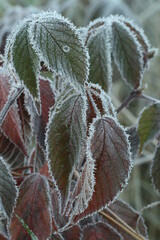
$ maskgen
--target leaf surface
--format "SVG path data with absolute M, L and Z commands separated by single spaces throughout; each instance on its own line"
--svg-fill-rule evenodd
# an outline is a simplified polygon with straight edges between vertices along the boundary
M 119 233 L 113 228 L 107 224 L 100 222 L 93 225 L 90 225 L 86 226 L 83 230 L 83 235 L 82 235 L 84 240 L 95 240 L 99 239 L 112 240 L 110 239 L 119 240 L 123 240 L 123 239 Z
M 90 153 L 95 162 L 95 183 L 93 195 L 88 205 L 88 208 L 81 214 L 75 218 L 76 221 L 81 218 L 98 210 L 104 207 L 112 201 L 113 201 L 119 192 L 123 189 L 126 184 L 130 174 L 131 166 L 130 153 L 129 149 L 129 145 L 126 134 L 123 129 L 114 119 L 110 117 L 104 116 L 105 117 L 98 118 L 94 120 L 90 127 L 89 135 L 87 144 L 90 145 Z
M 15 102 L 11 107 L 4 120 L 1 127 L 1 130 L 5 136 L 19 148 L 25 155 L 26 153 L 26 148 L 25 150 L 23 135 L 21 121 L 19 115 L 18 108 Z M 9 94 L 10 96 L 11 86 L 9 82 L 10 78 L 4 75 L 0 72 L 0 112 L 6 104 L 8 100 Z
M 16 198 L 18 193 L 15 183 L 10 172 L 3 159 L 0 156 L 0 198 L 3 205 L 3 207 L 9 219 L 10 217 L 12 212 L 15 205 Z
M 59 102 L 56 107 L 51 116 L 48 127 L 46 140 L 49 163 L 50 169 L 53 175 L 53 177 L 60 192 L 61 196 L 61 202 L 64 210 L 64 204 L 68 197 L 68 194 L 71 183 L 76 165 L 78 166 L 83 159 L 82 152 L 86 135 L 86 121 L 85 117 L 86 107 L 85 99 L 78 93 L 70 94 L 66 99 L 65 92 L 62 92 Z
M 142 150 L 146 144 L 159 134 L 160 130 L 160 105 L 159 103 L 155 103 L 151 105 L 143 110 L 140 116 L 139 122 L 138 125 L 138 133 L 140 141 L 140 151 L 142 151 Z
M 106 22 L 102 27 L 99 27 L 97 31 L 90 35 L 89 40 L 88 38 L 87 46 L 89 50 L 90 60 L 90 68 L 89 81 L 100 84 L 103 89 L 107 92 L 111 89 L 112 72 L 111 61 L 111 51 L 110 36 L 109 27 Z
M 138 151 L 140 142 L 139 139 L 138 132 L 136 127 L 129 127 L 131 128 L 127 129 L 127 131 L 126 131 L 129 136 L 128 140 L 129 140 L 131 147 L 132 160 L 133 158 L 134 160 Z
M 38 54 L 42 61 L 44 61 L 48 68 L 61 74 L 67 78 L 76 86 L 81 89 L 88 76 L 88 55 L 86 49 L 80 36 L 74 26 L 67 20 L 60 15 L 54 12 L 47 12 L 43 14 L 36 15 L 36 19 L 32 23 L 30 29 L 30 36 L 33 46 Z
M 151 167 L 151 172 L 152 182 L 155 189 L 160 193 L 160 145 L 158 145 L 155 152 Z
M 49 188 L 47 180 L 45 177 L 39 174 L 35 173 L 25 178 L 20 187 L 16 206 L 14 210 L 14 214 L 11 220 L 10 231 L 13 239 L 26 239 L 30 240 L 30 237 L 27 232 L 17 218 L 16 215 L 18 215 L 35 235 L 36 235 L 39 240 L 41 240 L 49 238 L 51 234 L 51 205 L 49 195 Z
M 137 232 L 137 226 L 141 235 L 146 239 L 148 239 L 147 233 L 147 229 L 145 223 L 144 225 L 144 220 L 141 216 L 139 222 L 137 225 L 138 216 L 139 218 L 139 213 L 136 211 L 130 206 L 126 202 L 119 200 L 117 200 L 109 206 L 109 209 L 121 219 L 126 223 L 134 230 Z M 109 224 L 113 227 L 121 234 L 124 239 L 125 240 L 135 240 L 135 238 L 130 235 L 124 230 L 116 224 L 111 221 L 104 218 L 105 222 L 109 223 Z M 114 218 L 112 214 L 111 214 L 107 209 L 102 211 L 106 212 L 109 215 Z
M 29 89 L 30 93 L 35 97 L 38 98 L 38 87 L 39 89 L 38 82 L 38 74 L 39 76 L 38 70 L 40 66 L 39 65 L 39 59 L 32 47 L 29 37 L 28 32 L 29 23 L 28 20 L 24 20 L 16 31 L 18 31 L 14 33 L 13 31 L 13 40 L 11 37 L 11 41 L 14 41 L 11 49 L 11 53 L 14 69 L 15 67 L 16 72 L 21 80 L 23 81 L 25 86 Z
M 143 63 L 143 54 L 140 43 L 137 40 L 135 35 L 131 30 L 130 28 L 129 28 L 122 22 L 120 20 L 113 17 L 112 28 L 112 36 L 113 42 L 112 46 L 113 56 L 115 62 L 122 76 L 122 77 L 125 81 L 131 88 L 136 89 L 140 86 L 141 86 L 142 80 L 143 70 L 144 72 Z

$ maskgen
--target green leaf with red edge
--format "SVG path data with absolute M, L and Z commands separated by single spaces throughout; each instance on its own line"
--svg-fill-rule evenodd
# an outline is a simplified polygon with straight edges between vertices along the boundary
M 113 228 L 109 225 L 101 222 L 99 222 L 93 225 L 91 224 L 86 226 L 83 230 L 82 237 L 81 239 L 86 240 L 95 240 L 99 239 L 112 240 L 110 239 L 119 240 L 123 240 L 122 236 Z
M 118 194 L 125 186 L 130 175 L 131 167 L 132 165 L 130 157 L 130 147 L 128 141 L 127 136 L 123 128 L 111 117 L 104 116 L 100 118 L 96 118 L 90 126 L 89 135 L 87 142 L 87 144 L 89 147 L 90 154 L 93 159 L 93 164 L 95 164 L 95 173 L 94 171 L 95 179 L 95 183 L 94 190 L 92 198 L 89 203 L 87 209 L 82 213 L 75 217 L 74 221 L 77 221 L 84 217 L 97 211 L 104 207 L 116 198 Z
M 68 199 L 71 183 L 74 176 L 74 170 L 80 165 L 83 160 L 83 150 L 86 138 L 86 102 L 84 96 L 74 90 L 72 94 L 66 95 L 65 91 L 61 93 L 61 96 L 58 101 L 54 110 L 51 115 L 49 123 L 46 137 L 47 153 L 47 157 L 49 161 L 49 167 L 56 185 L 61 197 L 61 210 L 64 210 Z
M 15 102 L 11 107 L 5 118 L 3 124 L 2 122 L 1 130 L 6 137 L 10 139 L 10 141 L 14 143 L 24 154 L 26 154 L 26 150 L 24 144 L 23 134 L 21 122 L 19 114 L 19 111 L 17 106 Z M 10 77 L 3 75 L 1 71 L 0 72 L 0 110 L 1 112 L 3 108 L 7 102 L 11 91 L 11 84 L 9 83 Z
M 138 41 L 136 36 L 134 32 L 124 23 L 124 18 L 120 16 L 112 16 L 110 19 L 112 26 L 112 45 L 113 57 L 116 64 L 124 80 L 131 88 L 136 89 L 142 85 L 142 78 L 144 70 L 143 52 L 142 49 L 140 42 Z
M 159 143 L 155 151 L 154 156 L 151 167 L 151 171 L 150 172 L 152 179 L 152 183 L 156 191 L 158 191 L 160 194 L 160 145 Z
M 137 225 L 137 221 L 139 217 L 139 213 L 130 206 L 125 202 L 121 200 L 116 200 L 113 204 L 112 202 L 108 208 L 110 210 L 115 214 L 122 220 L 132 228 L 135 232 L 139 231 L 139 232 L 143 237 L 143 238 L 147 240 L 148 238 L 146 224 L 145 226 L 144 220 L 141 216 Z M 135 238 L 130 235 L 124 230 L 116 224 L 114 223 L 110 220 L 105 217 L 103 217 L 103 220 L 108 223 L 118 231 L 122 236 L 124 240 L 135 240 Z M 103 209 L 103 212 L 112 217 L 115 219 L 111 212 L 106 209 Z
M 139 147 L 140 152 L 141 152 L 143 148 L 144 148 L 146 144 L 154 138 L 159 135 L 160 131 L 160 105 L 159 103 L 155 103 L 151 105 L 143 110 L 140 116 L 138 124 L 138 133 L 140 141 L 140 149 Z
M 6 164 L 2 158 L 0 156 L 0 201 L 1 199 L 0 204 L 2 203 L 3 209 L 4 209 L 6 214 L 9 219 L 10 217 L 12 212 L 15 205 L 16 199 L 18 192 L 16 185 L 8 168 Z
M 48 183 L 46 177 L 41 175 L 37 173 L 35 173 L 25 178 L 25 179 L 20 186 L 18 200 L 17 198 L 17 203 L 14 210 L 14 214 L 11 219 L 10 228 L 10 232 L 12 236 L 13 239 L 30 239 L 30 237 L 27 232 L 17 218 L 16 215 L 18 215 L 32 231 L 38 238 L 40 240 L 49 238 L 51 234 L 51 202 L 49 194 L 49 188 Z

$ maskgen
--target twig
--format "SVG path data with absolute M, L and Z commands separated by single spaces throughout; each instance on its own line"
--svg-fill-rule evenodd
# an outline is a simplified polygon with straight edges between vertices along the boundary
M 129 96 L 125 99 L 116 111 L 117 111 L 118 114 L 122 109 L 130 104 L 133 100 L 141 95 L 141 91 L 139 90 L 135 90 L 137 91 L 132 91 Z
M 138 234 L 132 229 L 132 230 L 131 232 L 130 227 L 126 227 L 126 222 L 125 225 L 116 220 L 106 213 L 105 213 L 102 211 L 100 211 L 100 214 L 117 225 L 118 226 L 131 236 L 135 239 L 138 240 L 144 240 L 146 239 L 142 236 L 141 236 Z
M 150 96 L 143 94 L 141 94 L 137 97 L 140 98 L 151 101 L 155 103 L 160 103 L 160 100 L 157 99 Z

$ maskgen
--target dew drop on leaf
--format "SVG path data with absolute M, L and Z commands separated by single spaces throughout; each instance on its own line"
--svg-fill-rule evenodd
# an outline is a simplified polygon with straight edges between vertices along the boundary
M 63 46 L 63 51 L 67 53 L 68 52 L 70 51 L 70 47 L 66 45 Z

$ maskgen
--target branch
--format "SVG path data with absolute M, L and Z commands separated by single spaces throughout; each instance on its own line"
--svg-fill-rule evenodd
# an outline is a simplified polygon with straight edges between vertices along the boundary
M 139 90 L 134 90 L 136 91 L 132 91 L 129 96 L 125 99 L 117 110 L 116 109 L 117 113 L 118 113 L 125 107 L 129 105 L 133 100 L 141 95 L 141 91 Z

